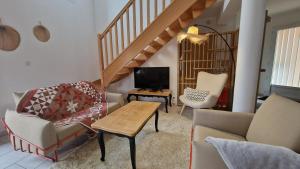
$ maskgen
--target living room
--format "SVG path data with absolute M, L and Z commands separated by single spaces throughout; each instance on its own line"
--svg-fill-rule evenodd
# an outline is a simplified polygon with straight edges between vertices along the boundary
M 0 116 L 2 123 L 0 130 L 0 168 L 18 169 L 23 168 L 151 168 L 189 168 L 193 169 L 226 168 L 300 168 L 299 118 L 300 114 L 300 51 L 299 41 L 300 29 L 300 2 L 296 0 L 281 1 L 277 0 L 185 0 L 121 0 L 117 1 L 101 0 L 60 0 L 36 1 L 1 0 L 0 5 Z

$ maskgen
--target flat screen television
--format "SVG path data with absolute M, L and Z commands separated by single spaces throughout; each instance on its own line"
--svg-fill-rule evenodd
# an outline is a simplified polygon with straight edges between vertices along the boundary
M 140 67 L 138 68 L 134 68 L 134 80 L 135 88 L 143 89 L 160 90 L 165 89 L 169 89 L 169 67 Z

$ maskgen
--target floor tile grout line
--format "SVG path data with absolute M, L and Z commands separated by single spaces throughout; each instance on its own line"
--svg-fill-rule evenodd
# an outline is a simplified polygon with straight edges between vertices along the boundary
M 22 168 L 26 169 L 26 168 L 16 163 L 16 165 Z
M 47 162 L 46 161 L 43 162 L 34 168 L 34 169 L 36 169 L 38 168 Z M 49 165 L 49 168 L 50 168 L 50 166 L 54 165 L 52 163 Z M 48 162 L 48 161 L 47 161 Z
M 27 169 L 25 168 L 24 167 L 19 165 L 20 164 L 14 163 L 4 168 L 5 169 L 6 169 L 14 165 L 16 165 L 24 169 Z
M 16 164 L 21 161 L 27 157 L 25 154 L 24 157 L 23 157 L 17 161 L 16 161 L 11 165 L 15 164 L 19 166 L 21 165 Z M 12 152 L 16 152 L 18 151 L 14 151 Z M 22 153 L 24 153 L 23 151 Z M 22 168 L 24 168 L 23 166 Z M 21 153 L 21 152 L 20 151 L 20 153 Z

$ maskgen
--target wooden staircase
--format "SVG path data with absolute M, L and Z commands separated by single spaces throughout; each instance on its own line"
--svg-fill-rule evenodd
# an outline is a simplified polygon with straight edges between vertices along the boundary
M 102 34 L 98 34 L 98 43 L 100 58 L 100 66 L 101 80 L 97 80 L 97 84 L 101 84 L 102 87 L 106 88 L 112 83 L 116 82 L 129 75 L 135 67 L 139 67 L 158 51 L 169 41 L 174 37 L 194 19 L 200 16 L 206 8 L 210 7 L 216 0 L 171 0 L 168 4 L 166 0 L 130 0 Z M 139 12 L 139 16 L 137 16 L 137 12 Z

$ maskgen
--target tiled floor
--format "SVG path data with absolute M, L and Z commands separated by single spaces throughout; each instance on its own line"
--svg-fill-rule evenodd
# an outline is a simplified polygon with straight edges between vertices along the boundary
M 53 163 L 51 160 L 45 159 L 36 155 L 32 154 L 25 153 L 18 151 L 14 151 L 9 141 L 7 136 L 3 136 L 1 137 L 0 138 L 0 169 L 46 169 L 50 168 Z M 66 146 L 61 150 L 59 152 L 59 158 L 63 158 L 76 149 L 73 148 L 83 144 L 83 142 L 87 141 L 87 137 L 86 136 L 82 136 L 82 137 L 73 142 Z
M 21 152 L 19 151 L 14 151 L 11 145 L 8 140 L 7 136 L 4 136 L 0 137 L 0 169 L 48 169 L 52 165 L 52 161 L 50 160 L 44 159 L 35 155 L 30 154 Z

